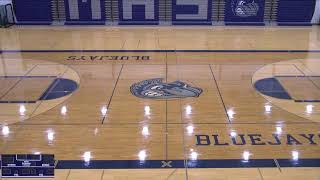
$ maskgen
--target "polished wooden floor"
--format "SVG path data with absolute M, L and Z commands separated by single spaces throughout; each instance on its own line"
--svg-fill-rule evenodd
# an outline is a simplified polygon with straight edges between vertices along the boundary
M 38 100 L 34 103 L 0 103 L 0 120 L 2 131 L 0 142 L 1 153 L 53 153 L 57 160 L 82 160 L 89 151 L 91 160 L 181 160 L 276 159 L 320 159 L 319 123 L 320 119 L 320 77 L 320 31 L 319 27 L 255 27 L 181 28 L 163 27 L 157 28 L 53 27 L 22 27 L 0 29 L 0 47 L 3 51 L 0 55 L 0 101 L 31 101 L 39 97 L 52 82 L 52 76 L 72 80 L 78 84 L 78 89 L 70 95 L 47 101 Z M 275 168 L 265 168 L 222 168 L 142 169 L 56 170 L 56 179 L 205 179 L 320 179 L 319 168 L 304 167 L 298 168 L 279 167 Z M 129 86 L 140 81 L 154 78 L 161 78 L 168 83 L 178 80 L 203 90 L 202 94 L 197 98 L 159 100 L 139 98 L 132 95 Z M 266 96 L 255 89 L 254 85 L 258 80 L 277 76 L 287 91 L 296 99 L 315 100 L 301 103 Z M 313 77 L 303 83 L 303 89 L 299 90 L 296 80 L 287 77 Z M 115 52 L 98 50 L 177 50 L 165 52 L 146 51 L 136 52 Z M 19 77 L 49 77 L 45 79 L 19 79 Z M 196 52 L 179 50 L 204 50 Z

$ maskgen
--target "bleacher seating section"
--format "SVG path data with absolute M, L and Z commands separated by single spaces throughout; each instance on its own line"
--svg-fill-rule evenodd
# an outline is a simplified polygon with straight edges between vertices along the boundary
M 230 25 L 266 25 L 270 24 L 287 25 L 307 25 L 319 23 L 319 16 L 320 0 L 36 0 L 14 0 L 15 10 L 18 24 L 88 24 L 111 25 L 208 25 L 219 25 L 223 24 Z

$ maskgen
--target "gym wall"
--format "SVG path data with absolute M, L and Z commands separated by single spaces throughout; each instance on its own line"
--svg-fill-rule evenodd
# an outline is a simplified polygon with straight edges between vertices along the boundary
M 319 24 L 320 9 L 320 0 L 36 0 L 14 0 L 14 3 L 18 24 L 84 24 L 88 25 L 92 24 L 99 25 L 223 25 L 266 25 L 270 24 L 285 25 L 302 25 Z

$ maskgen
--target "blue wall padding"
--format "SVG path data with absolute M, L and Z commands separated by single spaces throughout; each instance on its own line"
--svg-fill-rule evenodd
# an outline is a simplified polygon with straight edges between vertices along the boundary
M 15 10 L 16 16 L 18 21 L 29 21 L 40 22 L 38 21 L 46 22 L 50 22 L 52 21 L 51 10 L 51 0 L 15 0 L 14 5 L 15 3 Z

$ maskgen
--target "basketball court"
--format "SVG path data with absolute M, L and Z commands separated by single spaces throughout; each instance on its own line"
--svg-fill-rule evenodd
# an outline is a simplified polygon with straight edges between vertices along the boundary
M 320 17 L 320 0 L 292 1 L 280 0 L 60 0 L 27 1 L 23 0 L 0 0 L 0 128 L 1 180 L 21 179 L 94 180 L 152 179 L 167 180 L 223 180 L 227 179 L 260 180 L 281 180 L 286 179 L 320 180 L 320 30 L 318 25 Z
M 90 29 L 78 27 L 72 32 L 65 28 L 57 34 L 45 28 L 30 27 L 25 28 L 1 29 L 2 45 L 0 76 L 1 111 L 0 115 L 2 128 L 1 147 L 1 154 L 54 154 L 56 162 L 55 179 L 295 179 L 319 179 L 319 165 L 320 75 L 318 27 L 309 27 L 293 30 L 282 28 L 275 28 L 274 37 L 285 32 L 289 34 L 300 30 L 303 44 L 286 44 L 287 50 L 277 49 L 277 39 L 258 44 L 262 39 L 257 36 L 255 43 L 245 39 L 237 44 L 231 43 L 221 44 L 224 48 L 219 49 L 220 44 L 211 44 L 213 48 L 203 49 L 178 49 L 174 47 L 161 49 L 161 43 L 168 42 L 172 34 L 168 33 L 167 38 L 160 36 L 167 32 L 175 32 L 181 30 L 172 28 L 146 29 L 115 28 L 104 34 L 102 28 Z M 225 35 L 232 37 L 232 32 L 246 32 L 269 33 L 262 28 L 219 28 Z M 185 34 L 197 32 L 207 36 L 214 33 L 211 29 L 189 28 Z M 114 37 L 123 34 L 138 33 L 131 39 L 125 39 L 120 42 L 107 36 L 113 33 Z M 214 41 L 191 40 L 188 45 L 181 40 L 180 46 L 192 46 L 192 44 L 209 44 Z M 138 45 L 137 49 L 116 49 L 129 42 L 134 42 L 133 47 Z M 34 33 L 49 36 L 48 40 L 41 38 L 30 39 Z M 96 36 L 78 37 L 96 30 Z M 268 49 L 268 43 L 275 43 L 274 50 Z M 88 42 L 93 42 L 94 49 L 89 49 Z M 290 36 L 285 36 L 281 39 L 290 42 Z M 62 39 L 75 33 L 72 39 Z M 231 48 L 230 45 L 237 45 L 237 50 Z M 304 50 L 294 46 L 305 46 Z M 258 49 L 247 48 L 251 45 Z M 308 49 L 311 45 L 315 49 Z M 49 41 L 52 36 L 55 40 Z

